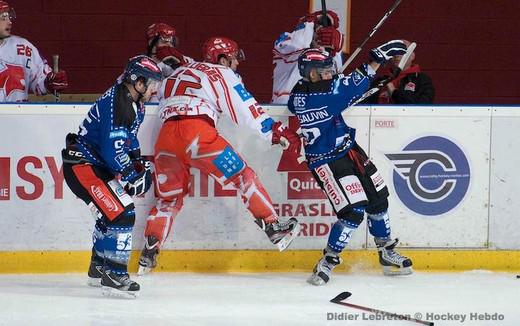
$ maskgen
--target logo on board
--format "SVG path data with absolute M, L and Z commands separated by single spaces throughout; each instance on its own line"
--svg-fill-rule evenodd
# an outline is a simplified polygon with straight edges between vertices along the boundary
M 470 177 L 470 169 L 467 156 L 461 148 L 454 142 L 446 138 L 438 136 L 426 136 L 414 140 L 405 146 L 400 152 L 384 154 L 390 160 L 393 166 L 393 183 L 397 195 L 404 205 L 417 214 L 428 216 L 434 216 L 444 214 L 450 211 L 463 201 L 469 187 Z

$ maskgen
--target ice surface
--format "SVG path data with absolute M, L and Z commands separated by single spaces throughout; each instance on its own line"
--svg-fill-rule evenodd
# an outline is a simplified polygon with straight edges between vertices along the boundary
M 328 302 L 340 292 L 349 291 L 353 295 L 345 301 L 403 315 L 421 313 L 424 320 L 427 312 L 437 314 L 435 318 L 452 318 L 452 320 L 435 320 L 435 325 L 520 325 L 520 281 L 514 274 L 475 271 L 455 273 L 418 273 L 403 277 L 387 277 L 374 273 L 335 274 L 327 286 L 315 287 L 304 282 L 309 275 L 300 273 L 226 274 L 157 273 L 135 278 L 142 286 L 140 297 L 134 300 L 102 297 L 100 288 L 86 287 L 86 274 L 0 275 L 0 325 L 223 325 L 364 325 L 420 325 L 407 321 L 374 320 L 375 315 L 350 308 Z M 503 320 L 470 320 L 472 313 L 478 313 L 483 318 L 503 318 Z M 333 316 L 358 319 L 353 321 L 333 320 Z M 453 320 L 458 315 L 466 320 Z

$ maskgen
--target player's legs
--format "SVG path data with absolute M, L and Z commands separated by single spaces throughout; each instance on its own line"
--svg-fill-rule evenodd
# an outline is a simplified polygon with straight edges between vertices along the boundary
M 130 280 L 127 268 L 132 246 L 132 231 L 135 220 L 135 211 L 133 202 L 130 196 L 124 191 L 122 186 L 114 176 L 107 171 L 89 164 L 72 164 L 64 163 L 64 177 L 71 190 L 88 205 L 96 221 L 96 225 L 93 235 L 93 242 L 92 257 L 89 272 L 89 284 L 94 285 L 103 284 L 105 294 L 114 294 L 129 297 L 135 297 L 140 288 L 138 284 Z
M 145 244 L 140 257 L 138 274 L 141 275 L 147 273 L 157 265 L 157 258 L 161 247 L 166 240 L 171 231 L 175 218 L 182 208 L 184 196 L 188 193 L 190 176 L 189 171 L 189 165 L 185 163 L 185 151 L 186 145 L 189 135 L 183 134 L 179 127 L 181 121 L 172 121 L 164 124 L 155 145 L 155 155 L 154 159 L 155 167 L 155 179 L 156 190 L 158 197 L 155 207 L 152 208 L 147 219 L 144 236 L 145 236 Z
M 277 245 L 280 251 L 286 249 L 299 232 L 299 225 L 294 218 L 284 222 L 280 221 L 275 211 L 270 197 L 256 174 L 225 139 L 219 135 L 216 129 L 207 126 L 190 145 L 189 148 L 196 148 L 196 151 L 191 150 L 188 154 L 189 165 L 196 168 L 209 175 L 222 185 L 227 185 L 231 186 L 239 192 L 246 207 L 251 213 L 260 227 L 265 231 L 271 242 Z
M 352 235 L 363 220 L 365 206 L 368 202 L 365 192 L 357 175 L 355 166 L 348 156 L 347 156 L 315 168 L 312 172 L 319 185 L 325 192 L 336 214 L 338 220 L 332 227 L 328 238 L 327 245 L 323 251 L 323 255 L 316 265 L 308 282 L 314 285 L 322 285 L 328 282 L 334 268 L 342 262 L 339 255 L 344 249 L 350 240 Z
M 385 275 L 404 275 L 412 273 L 412 262 L 410 258 L 400 255 L 395 249 L 399 239 L 392 239 L 391 234 L 390 220 L 388 212 L 388 198 L 389 194 L 388 189 L 382 177 L 374 164 L 370 161 L 365 153 L 357 144 L 351 151 L 351 156 L 354 161 L 358 161 L 362 163 L 363 168 L 360 172 L 359 177 L 368 198 L 368 204 L 366 208 L 368 229 L 373 238 L 378 249 L 379 260 Z

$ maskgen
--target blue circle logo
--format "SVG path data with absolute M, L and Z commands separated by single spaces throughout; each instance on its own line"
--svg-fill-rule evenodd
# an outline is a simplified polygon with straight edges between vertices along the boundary
M 431 216 L 440 215 L 448 212 L 457 206 L 464 198 L 469 187 L 470 177 L 470 170 L 468 161 L 465 154 L 454 142 L 439 136 L 426 136 L 415 140 L 403 148 L 402 152 L 394 153 L 386 153 L 385 155 L 392 163 L 394 167 L 393 180 L 396 193 L 405 206 L 414 212 L 422 215 Z

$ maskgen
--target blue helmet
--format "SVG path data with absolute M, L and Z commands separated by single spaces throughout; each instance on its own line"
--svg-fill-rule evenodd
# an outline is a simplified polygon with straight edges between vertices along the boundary
M 322 69 L 332 69 L 334 65 L 333 56 L 327 51 L 317 48 L 308 48 L 302 52 L 298 58 L 298 66 L 300 75 L 308 80 L 311 71 L 313 68 Z
M 139 55 L 129 59 L 123 74 L 123 80 L 133 85 L 140 79 L 147 85 L 152 81 L 160 82 L 162 78 L 161 70 L 151 57 L 143 55 Z

